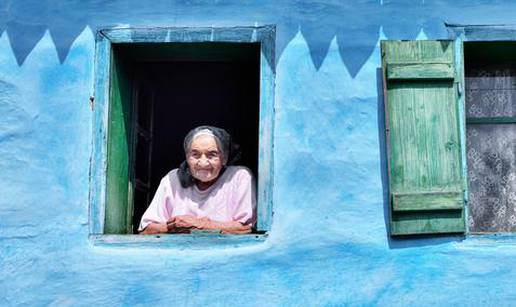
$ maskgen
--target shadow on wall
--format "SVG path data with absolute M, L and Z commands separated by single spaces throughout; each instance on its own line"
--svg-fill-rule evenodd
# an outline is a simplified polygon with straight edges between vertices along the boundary
M 120 25 L 135 27 L 170 26 L 236 26 L 273 24 L 277 25 L 277 57 L 279 57 L 286 46 L 300 30 L 310 47 L 310 55 L 316 68 L 320 67 L 328 52 L 332 40 L 336 38 L 341 56 L 350 74 L 354 77 L 370 56 L 376 46 L 381 28 L 387 37 L 394 39 L 414 39 L 422 29 L 431 38 L 442 38 L 447 36 L 443 20 L 465 23 L 474 21 L 478 23 L 484 21 L 483 8 L 487 8 L 502 21 L 508 13 L 516 9 L 516 3 L 496 6 L 481 0 L 459 0 L 446 2 L 418 1 L 409 0 L 389 1 L 370 0 L 360 1 L 319 1 L 265 0 L 255 4 L 242 5 L 240 1 L 228 2 L 222 5 L 216 1 L 186 1 L 154 0 L 150 6 L 146 1 L 126 0 L 75 1 L 71 2 L 47 0 L 35 1 L 26 1 L 4 0 L 0 5 L 0 32 L 7 30 L 13 51 L 20 66 L 48 29 L 55 44 L 61 63 L 66 58 L 71 44 L 87 25 L 93 30 Z
M 436 245 L 452 242 L 456 242 L 464 240 L 464 236 L 460 235 L 440 235 L 393 237 L 390 236 L 390 198 L 387 154 L 385 112 L 382 68 L 377 68 L 376 73 L 376 77 L 378 104 L 378 131 L 380 167 L 382 186 L 383 205 L 386 234 L 388 241 L 389 248 L 393 249 L 414 247 Z

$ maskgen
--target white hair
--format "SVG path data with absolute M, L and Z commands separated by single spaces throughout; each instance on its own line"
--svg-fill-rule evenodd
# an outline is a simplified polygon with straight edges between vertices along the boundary
M 197 132 L 193 135 L 192 140 L 193 140 L 198 137 L 202 135 L 205 135 L 213 137 L 216 139 L 218 138 L 213 134 L 213 132 L 211 130 L 207 129 L 203 129 Z

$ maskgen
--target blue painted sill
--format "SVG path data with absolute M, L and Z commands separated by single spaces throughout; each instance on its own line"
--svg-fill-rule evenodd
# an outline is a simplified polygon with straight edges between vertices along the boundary
M 472 244 L 493 245 L 501 245 L 499 246 L 508 245 L 516 245 L 516 233 L 509 232 L 505 233 L 485 233 L 480 232 L 476 233 L 470 233 L 466 236 L 465 241 Z
M 195 249 L 218 248 L 222 247 L 227 248 L 242 247 L 262 243 L 266 240 L 268 234 L 256 234 L 234 235 L 205 232 L 199 232 L 191 234 L 170 234 L 148 235 L 90 235 L 89 239 L 93 246 L 110 247 L 141 247 L 152 248 Z

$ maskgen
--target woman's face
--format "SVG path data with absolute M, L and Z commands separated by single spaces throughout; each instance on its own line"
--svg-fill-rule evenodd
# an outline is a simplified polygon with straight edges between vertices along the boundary
M 224 159 L 218 148 L 214 137 L 209 135 L 200 135 L 194 138 L 187 154 L 187 162 L 191 173 L 193 177 L 202 182 L 205 183 L 211 182 L 217 178 L 224 164 Z

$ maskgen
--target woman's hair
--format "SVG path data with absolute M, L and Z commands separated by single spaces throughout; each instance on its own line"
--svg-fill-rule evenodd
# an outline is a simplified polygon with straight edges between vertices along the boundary
M 187 155 L 193 141 L 198 135 L 208 135 L 213 136 L 216 142 L 217 146 L 223 157 L 224 167 L 219 176 L 221 175 L 227 165 L 233 165 L 241 156 L 239 145 L 233 142 L 231 136 L 224 129 L 212 126 L 204 125 L 192 129 L 185 137 L 183 144 L 185 155 Z M 179 181 L 184 188 L 191 186 L 195 183 L 195 180 L 191 174 L 188 165 L 186 161 L 183 161 L 178 170 Z
M 223 129 L 215 127 L 205 126 L 200 126 L 191 130 L 186 136 L 183 143 L 184 150 L 186 155 L 187 155 L 194 139 L 201 135 L 208 135 L 213 136 L 215 140 L 218 148 L 223 157 L 224 162 L 228 158 L 230 147 L 231 138 L 229 134 Z

